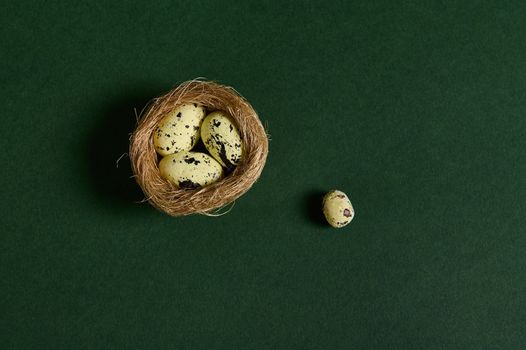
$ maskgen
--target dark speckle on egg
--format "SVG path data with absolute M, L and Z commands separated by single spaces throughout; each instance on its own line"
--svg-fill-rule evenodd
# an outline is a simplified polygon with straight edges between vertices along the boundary
M 195 189 L 200 187 L 200 185 L 191 181 L 192 180 L 185 180 L 179 182 L 179 188 L 186 189 Z
M 185 163 L 189 164 L 193 164 L 196 165 L 200 164 L 200 161 L 196 159 L 193 157 L 189 158 L 186 158 L 184 159 Z
M 227 155 L 226 152 L 225 144 L 220 140 L 216 138 L 216 143 L 219 147 L 218 153 L 225 166 L 228 169 L 226 170 L 231 170 L 234 168 L 234 164 L 229 160 Z

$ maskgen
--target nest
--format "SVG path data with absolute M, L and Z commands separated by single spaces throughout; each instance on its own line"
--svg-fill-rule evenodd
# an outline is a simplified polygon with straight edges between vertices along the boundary
M 232 88 L 208 81 L 193 80 L 184 83 L 160 97 L 153 99 L 145 109 L 138 121 L 137 126 L 130 139 L 130 157 L 134 177 L 144 193 L 148 202 L 159 210 L 173 216 L 183 216 L 196 213 L 210 215 L 234 201 L 250 189 L 259 177 L 264 167 L 268 151 L 268 142 L 267 135 L 256 113 L 250 104 Z M 237 124 L 244 147 L 243 158 L 234 171 L 219 181 L 208 186 L 192 190 L 186 189 L 180 189 L 161 177 L 158 166 L 159 159 L 154 147 L 152 135 L 159 121 L 168 113 L 179 105 L 186 103 L 197 103 L 206 107 L 208 111 L 221 110 L 229 113 Z

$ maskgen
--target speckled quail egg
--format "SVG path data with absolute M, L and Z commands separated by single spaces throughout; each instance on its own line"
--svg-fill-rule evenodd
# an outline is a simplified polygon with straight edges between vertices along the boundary
M 332 190 L 325 195 L 323 199 L 323 212 L 327 221 L 332 227 L 339 228 L 346 226 L 354 217 L 355 212 L 353 207 L 349 199 L 345 193 L 338 190 Z
M 215 111 L 206 116 L 201 127 L 201 137 L 204 144 L 209 153 L 222 165 L 229 170 L 231 170 L 238 165 L 242 158 L 243 154 L 243 146 L 240 134 L 233 119 L 226 112 L 220 111 Z
M 159 163 L 159 168 L 161 176 L 181 189 L 193 189 L 209 185 L 219 180 L 223 177 L 223 169 L 218 162 L 207 154 L 198 152 L 181 151 L 177 153 L 165 156 Z
M 170 112 L 160 121 L 155 130 L 153 135 L 155 148 L 158 153 L 163 156 L 182 151 L 187 151 L 193 148 L 199 139 L 200 135 L 200 126 L 206 113 L 204 106 L 193 103 L 194 104 L 184 104 L 177 107 Z

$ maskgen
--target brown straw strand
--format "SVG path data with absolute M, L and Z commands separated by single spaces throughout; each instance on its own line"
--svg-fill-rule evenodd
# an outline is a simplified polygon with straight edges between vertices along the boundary
M 193 214 L 203 214 L 208 215 L 232 202 L 249 190 L 259 177 L 264 167 L 268 151 L 268 140 L 266 132 L 257 114 L 249 103 L 237 92 L 233 88 L 209 81 L 191 80 L 181 84 L 161 97 L 153 99 L 142 112 L 135 130 L 130 139 L 130 149 L 129 154 L 135 179 L 143 191 L 147 201 L 159 210 L 173 216 L 183 216 Z M 164 116 L 176 107 L 185 103 L 198 103 L 210 110 L 223 110 L 230 114 L 237 124 L 243 143 L 243 159 L 233 172 L 220 181 L 205 187 L 193 190 L 179 189 L 160 176 L 158 164 L 159 159 L 154 147 L 152 135 L 157 125 Z

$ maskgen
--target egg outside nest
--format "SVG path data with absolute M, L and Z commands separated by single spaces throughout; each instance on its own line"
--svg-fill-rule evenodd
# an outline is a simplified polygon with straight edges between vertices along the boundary
M 137 126 L 130 139 L 130 158 L 135 179 L 145 195 L 145 199 L 155 208 L 172 216 L 183 216 L 193 214 L 210 214 L 234 201 L 248 191 L 261 175 L 268 153 L 268 141 L 267 134 L 257 114 L 249 102 L 232 88 L 212 81 L 192 80 L 183 83 L 162 96 L 152 100 L 139 118 Z M 243 145 L 243 157 L 231 173 L 220 180 L 207 186 L 193 189 L 183 189 L 179 188 L 162 177 L 159 170 L 158 159 L 153 136 L 160 121 L 181 104 L 195 104 L 204 106 L 211 111 L 225 111 L 237 125 Z
M 353 219 L 355 215 L 355 211 L 353 206 L 347 195 L 343 192 L 338 190 L 331 190 L 324 196 L 322 201 L 323 213 L 327 221 L 332 227 L 337 228 L 341 228 L 349 224 Z

